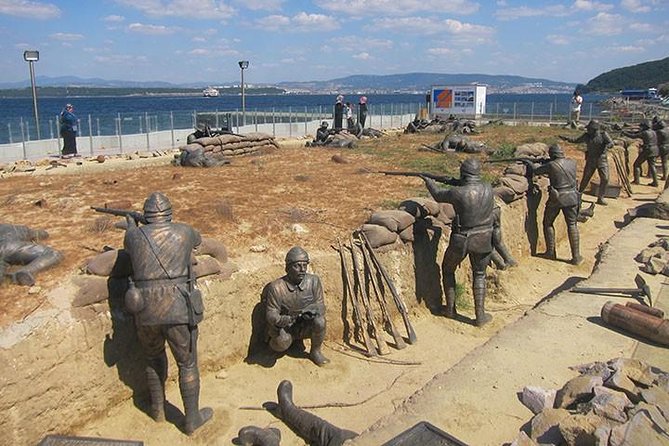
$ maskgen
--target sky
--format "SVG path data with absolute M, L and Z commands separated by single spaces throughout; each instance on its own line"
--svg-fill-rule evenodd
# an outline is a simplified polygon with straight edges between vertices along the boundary
M 240 82 L 239 60 L 250 61 L 244 74 L 246 84 L 335 79 L 355 74 L 395 74 L 416 72 L 515 75 L 581 84 L 608 70 L 669 57 L 669 0 L 570 1 L 380 0 L 85 0 L 51 1 L 0 0 L 0 83 L 30 79 L 28 64 L 22 59 L 24 50 L 39 50 L 41 59 L 34 65 L 36 76 L 71 76 L 133 81 L 200 82 L 217 85 Z

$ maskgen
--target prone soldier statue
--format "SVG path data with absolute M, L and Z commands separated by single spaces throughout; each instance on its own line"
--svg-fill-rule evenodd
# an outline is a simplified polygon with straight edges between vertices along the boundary
M 578 189 L 579 193 L 583 193 L 594 173 L 597 170 L 600 182 L 598 192 L 597 204 L 606 205 L 604 197 L 608 185 L 609 177 L 609 173 L 607 153 L 608 149 L 613 146 L 613 141 L 609 135 L 601 129 L 600 123 L 594 120 L 590 120 L 586 127 L 587 132 L 576 138 L 572 138 L 564 136 L 560 136 L 561 139 L 573 143 L 586 143 L 586 162 L 582 178 Z
M 311 343 L 309 357 L 316 365 L 321 366 L 330 361 L 322 354 L 321 347 L 325 338 L 326 330 L 325 308 L 322 285 L 318 276 L 307 272 L 309 261 L 308 253 L 298 245 L 288 251 L 285 258 L 285 267 L 286 275 L 267 284 L 264 288 L 262 294 L 262 300 L 265 304 L 265 315 L 269 340 L 269 346 L 276 352 L 283 352 L 289 349 L 295 340 L 310 339 Z
M 453 222 L 449 243 L 442 262 L 442 276 L 446 305 L 446 317 L 456 318 L 457 314 L 455 306 L 455 271 L 464 258 L 469 256 L 473 272 L 473 290 L 475 306 L 476 326 L 482 326 L 493 318 L 485 313 L 486 279 L 486 271 L 493 249 L 493 221 L 494 195 L 491 185 L 482 181 L 480 175 L 481 167 L 479 161 L 471 157 L 462 163 L 460 169 L 460 177 L 455 186 L 449 189 L 439 188 L 434 180 L 421 175 L 434 201 L 452 203 L 456 216 Z
M 553 224 L 561 210 L 566 222 L 572 256 L 571 263 L 575 265 L 579 264 L 584 260 L 580 254 L 577 220 L 580 206 L 580 195 L 576 187 L 577 181 L 576 160 L 566 158 L 562 149 L 559 145 L 555 144 L 549 147 L 550 162 L 543 164 L 537 164 L 532 166 L 533 175 L 547 174 L 550 182 L 548 197 L 545 207 L 543 221 L 543 227 L 546 246 L 546 257 L 556 260 L 556 249 L 555 230 Z
M 633 184 L 640 184 L 641 169 L 644 162 L 648 164 L 649 173 L 652 179 L 650 186 L 657 186 L 658 184 L 655 164 L 655 160 L 659 153 L 656 132 L 652 130 L 649 121 L 644 119 L 639 124 L 639 132 L 622 132 L 623 135 L 633 138 L 638 138 L 642 140 L 642 145 L 639 153 L 633 164 L 634 174 Z
M 179 374 L 178 382 L 184 406 L 185 418 L 182 428 L 189 436 L 213 416 L 212 408 L 199 408 L 200 381 L 197 360 L 198 323 L 203 320 L 203 306 L 201 293 L 196 287 L 196 282 L 191 265 L 191 256 L 194 248 L 201 243 L 201 235 L 189 225 L 172 222 L 172 207 L 168 198 L 160 192 L 153 192 L 146 200 L 143 207 L 143 225 L 139 227 L 135 215 L 126 216 L 128 226 L 124 240 L 124 248 L 130 256 L 132 267 L 132 276 L 125 298 L 126 306 L 134 315 L 138 338 L 148 362 L 145 370 L 151 399 L 150 414 L 155 421 L 165 420 L 165 383 L 167 376 L 167 357 L 165 349 L 166 340 L 177 363 Z
M 60 252 L 48 246 L 36 243 L 49 237 L 48 232 L 44 230 L 35 230 L 23 225 L 0 224 L 0 285 L 7 275 L 13 283 L 26 286 L 31 286 L 35 284 L 35 274 L 60 262 L 63 257 Z M 6 272 L 9 265 L 21 265 L 20 268 L 10 273 Z

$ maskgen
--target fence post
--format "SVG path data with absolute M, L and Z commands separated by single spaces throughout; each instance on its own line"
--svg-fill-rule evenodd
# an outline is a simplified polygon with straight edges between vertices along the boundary
M 100 123 L 99 118 L 96 118 L 97 135 L 98 136 L 100 136 Z
M 552 122 L 553 110 L 553 105 L 552 101 L 549 105 L 549 127 Z
M 272 107 L 272 132 L 274 137 L 276 137 L 276 122 L 275 109 L 276 108 Z
M 514 102 L 513 109 L 513 117 L 515 122 L 517 119 L 517 115 L 516 113 L 517 109 L 516 108 L 517 104 L 518 103 Z
M 531 113 L 530 122 L 533 122 L 534 110 L 534 102 L 532 102 L 531 105 Z
M 145 120 L 146 134 L 147 150 L 150 150 L 150 137 L 149 139 L 150 132 L 150 128 L 149 121 L 148 112 L 145 112 Z
M 258 132 L 258 109 L 256 108 L 255 107 L 253 116 L 255 127 L 255 131 Z
M 308 109 L 306 105 L 304 108 L 304 133 L 306 136 L 308 132 L 307 127 L 307 121 Z
M 288 112 L 289 116 L 289 137 L 292 137 L 292 107 L 289 106 Z
M 24 124 L 22 116 L 20 122 L 21 135 L 23 152 L 23 159 L 26 160 L 27 158 L 26 145 L 24 131 Z
M 215 125 L 218 130 L 220 128 L 219 121 L 219 115 L 218 108 L 216 108 L 215 111 Z
M 8 128 L 9 143 L 12 144 L 13 142 L 11 127 L 11 123 L 9 123 L 7 124 Z
M 121 154 L 123 153 L 122 134 L 122 124 L 121 115 L 119 112 L 117 115 L 119 143 L 119 150 Z
M 89 135 L 89 139 L 90 151 L 91 157 L 93 154 L 93 146 L 92 127 L 92 123 L 91 116 L 92 115 L 88 114 L 88 119 Z
M 61 142 L 60 139 L 60 125 L 59 127 L 60 122 L 60 118 L 57 114 L 56 119 L 57 133 L 56 131 L 57 139 L 57 153 L 60 153 Z
M 170 121 L 171 141 L 171 146 L 173 150 L 175 147 L 174 127 L 173 111 L 170 111 Z

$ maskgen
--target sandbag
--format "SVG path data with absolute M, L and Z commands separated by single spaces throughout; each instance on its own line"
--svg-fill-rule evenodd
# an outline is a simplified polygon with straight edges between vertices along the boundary
M 403 210 L 381 210 L 373 213 L 367 223 L 372 224 L 381 225 L 394 232 L 400 232 L 414 223 L 416 217 Z
M 361 227 L 362 232 L 366 235 L 372 247 L 375 248 L 385 245 L 391 244 L 396 242 L 399 237 L 397 233 L 390 230 L 383 226 L 372 224 L 363 224 Z
M 517 147 L 515 153 L 515 157 L 527 157 L 548 158 L 548 145 L 539 141 L 534 143 L 529 143 L 523 144 Z
M 439 214 L 440 210 L 439 204 L 435 201 L 427 198 L 415 197 L 404 201 L 399 205 L 398 209 L 405 211 L 417 218 L 423 218 L 429 215 L 436 216 Z
M 102 253 L 88 260 L 84 269 L 89 274 L 107 277 L 124 277 L 129 276 L 132 270 L 131 265 L 130 258 L 127 252 L 122 249 L 117 250 L 110 250 Z
M 413 242 L 414 240 L 414 230 L 413 225 L 411 225 L 399 232 L 399 236 L 402 241 L 406 243 L 407 242 Z
M 228 261 L 228 255 L 227 250 L 224 244 L 218 240 L 212 238 L 206 237 L 202 237 L 202 241 L 200 245 L 194 249 L 196 256 L 201 256 L 208 255 L 216 259 L 219 263 L 223 264 Z
M 240 136 L 231 134 L 225 134 L 217 136 L 220 145 L 223 145 L 235 143 L 243 140 L 244 139 Z
M 193 264 L 193 273 L 197 278 L 205 276 L 219 273 L 221 270 L 221 265 L 215 258 L 208 256 L 200 256 L 196 258 L 196 263 Z
M 500 185 L 510 187 L 517 194 L 524 194 L 529 188 L 529 182 L 525 176 L 512 174 L 508 174 L 500 178 Z
M 450 224 L 455 217 L 456 214 L 453 205 L 450 203 L 438 203 L 440 207 L 440 211 L 436 218 L 438 219 L 446 224 Z
M 516 162 L 516 163 L 511 164 L 504 169 L 503 173 L 504 175 L 511 174 L 526 176 L 527 171 L 526 170 L 526 166 L 525 164 L 520 162 Z
M 255 141 L 268 140 L 272 139 L 272 136 L 268 134 L 259 132 L 250 132 L 252 133 L 245 134 L 243 135 L 244 139 L 251 141 Z
M 180 147 L 181 152 L 182 151 L 190 152 L 194 151 L 201 150 L 203 146 L 197 143 L 192 143 L 182 147 Z
M 516 194 L 514 190 L 507 186 L 498 186 L 493 189 L 494 195 L 502 200 L 503 202 L 508 204 L 522 197 L 522 195 Z
M 220 140 L 216 137 L 203 137 L 195 140 L 194 143 L 196 143 L 204 147 L 211 145 L 220 145 Z

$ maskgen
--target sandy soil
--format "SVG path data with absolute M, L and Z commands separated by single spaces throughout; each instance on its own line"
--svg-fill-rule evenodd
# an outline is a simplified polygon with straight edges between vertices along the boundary
M 8 284 L 0 290 L 0 325 L 5 325 L 49 305 L 44 296 L 66 276 L 76 274 L 85 260 L 106 245 L 119 247 L 124 233 L 113 229 L 114 219 L 94 213 L 89 207 L 116 201 L 128 201 L 131 207 L 139 210 L 145 197 L 154 190 L 164 191 L 174 203 L 175 220 L 190 223 L 207 236 L 222 240 L 228 247 L 232 260 L 241 264 L 257 257 L 249 253 L 250 246 L 263 244 L 269 247 L 267 255 L 278 260 L 293 243 L 292 224 L 309 223 L 310 234 L 301 241 L 306 250 L 327 250 L 337 236 L 345 237 L 377 208 L 393 208 L 404 198 L 426 194 L 420 180 L 369 174 L 369 170 L 406 168 L 455 173 L 461 155 L 443 155 L 417 150 L 424 143 L 431 144 L 441 140 L 441 135 L 397 135 L 361 143 L 359 148 L 348 152 L 302 148 L 300 143 L 286 144 L 274 153 L 234 160 L 232 165 L 214 169 L 186 169 L 169 166 L 169 157 L 134 161 L 110 160 L 101 164 L 86 160 L 68 162 L 67 167 L 7 176 L 0 182 L 0 209 L 4 221 L 48 229 L 51 235 L 49 244 L 64 252 L 66 260 L 55 268 L 39 275 L 38 286 L 32 290 Z M 621 221 L 626 209 L 657 195 L 659 190 L 644 186 L 637 189 L 646 195 L 611 200 L 608 207 L 597 207 L 594 219 L 581 226 L 581 248 L 586 261 L 579 266 L 520 255 L 518 268 L 497 273 L 488 306 L 495 320 L 483 329 L 432 315 L 423 307 L 414 307 L 411 316 L 420 342 L 382 358 L 369 360 L 338 341 L 327 341 L 325 352 L 333 362 L 324 368 L 316 368 L 308 361 L 283 357 L 272 369 L 240 362 L 203 376 L 201 401 L 215 409 L 215 419 L 190 439 L 183 436 L 172 421 L 158 427 L 130 401 L 109 409 L 107 416 L 69 434 L 143 440 L 148 445 L 173 444 L 229 444 L 240 427 L 249 424 L 280 427 L 286 445 L 304 444 L 288 429 L 260 406 L 264 401 L 276 401 L 276 385 L 283 379 L 293 380 L 297 404 L 314 407 L 313 412 L 344 428 L 361 431 L 394 408 L 438 373 L 448 369 L 571 277 L 588 277 L 599 246 L 618 230 L 615 221 Z M 570 133 L 561 129 L 491 127 L 478 137 L 494 147 L 533 141 L 554 142 L 557 135 Z M 167 400 L 181 408 L 173 363 Z M 582 154 L 567 144 L 568 153 L 582 162 Z M 558 246 L 559 256 L 568 258 L 566 241 Z M 334 163 L 331 158 L 338 153 L 350 163 Z M 493 176 L 502 168 L 497 166 L 487 174 Z M 520 246 L 510 247 L 518 254 Z M 47 205 L 34 204 L 43 199 Z M 202 338 L 216 333 L 202 333 Z

